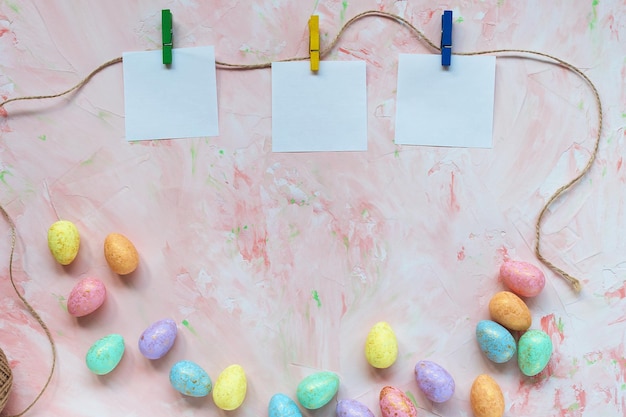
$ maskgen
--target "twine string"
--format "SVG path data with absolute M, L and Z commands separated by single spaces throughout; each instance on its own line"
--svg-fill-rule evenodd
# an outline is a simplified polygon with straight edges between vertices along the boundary
M 51 347 L 52 357 L 52 365 L 46 381 L 39 393 L 35 398 L 22 412 L 8 417 L 21 417 L 33 407 L 43 394 L 49 385 L 51 381 L 56 365 L 56 346 L 50 331 L 46 324 L 40 316 L 25 298 L 18 290 L 13 277 L 13 261 L 17 238 L 16 226 L 12 219 L 4 208 L 0 203 L 0 210 L 9 225 L 11 233 L 11 243 L 9 261 L 9 276 L 12 287 L 17 295 L 24 304 L 30 313 L 36 320 L 45 332 Z

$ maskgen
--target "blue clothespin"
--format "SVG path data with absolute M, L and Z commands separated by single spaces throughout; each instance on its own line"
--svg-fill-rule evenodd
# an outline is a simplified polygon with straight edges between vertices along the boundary
M 441 45 L 442 66 L 447 67 L 451 65 L 452 45 L 452 36 L 453 12 L 450 10 L 444 10 L 442 17 L 442 24 Z

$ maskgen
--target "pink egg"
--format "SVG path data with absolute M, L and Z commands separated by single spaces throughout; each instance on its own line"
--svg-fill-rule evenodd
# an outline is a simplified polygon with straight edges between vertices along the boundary
M 401 391 L 394 387 L 386 386 L 380 391 L 379 401 L 382 417 L 417 417 L 417 410 L 411 400 Z
M 75 287 L 71 291 L 67 301 L 67 310 L 72 316 L 81 317 L 90 314 L 99 308 L 103 303 L 106 297 L 106 289 L 103 283 L 99 280 L 95 278 L 85 278 L 78 282 Z
M 501 265 L 500 272 L 500 277 L 505 285 L 513 292 L 520 296 L 529 297 L 533 297 L 539 294 L 543 289 L 545 285 L 545 277 L 542 271 L 532 264 L 522 261 L 514 261 L 510 260 L 505 262 Z

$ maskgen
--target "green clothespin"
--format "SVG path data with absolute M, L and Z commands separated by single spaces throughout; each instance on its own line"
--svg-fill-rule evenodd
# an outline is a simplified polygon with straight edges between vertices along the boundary
M 172 15 L 170 9 L 162 9 L 162 28 L 163 50 L 163 65 L 172 65 L 173 34 L 172 23 Z

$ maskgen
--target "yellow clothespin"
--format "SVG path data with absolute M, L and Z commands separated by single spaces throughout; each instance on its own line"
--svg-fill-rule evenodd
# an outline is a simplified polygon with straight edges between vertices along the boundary
M 319 15 L 312 15 L 308 22 L 310 34 L 309 44 L 310 56 L 310 65 L 311 71 L 316 72 L 319 70 L 320 54 L 320 45 L 319 22 Z

